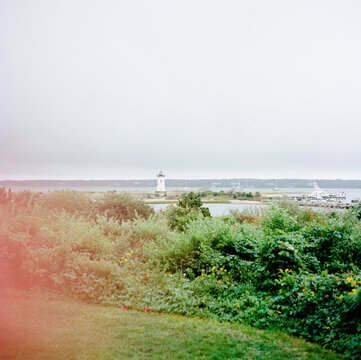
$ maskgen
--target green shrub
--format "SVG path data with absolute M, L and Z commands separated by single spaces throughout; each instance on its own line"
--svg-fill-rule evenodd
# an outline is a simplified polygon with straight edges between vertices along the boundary
M 198 218 L 203 215 L 197 210 L 191 209 L 189 210 L 175 206 L 171 206 L 167 208 L 166 215 L 168 222 L 169 228 L 173 230 L 176 230 L 180 232 L 185 231 L 185 230 L 190 222 L 197 219 Z
M 144 246 L 151 242 L 162 239 L 167 239 L 169 230 L 165 227 L 164 227 L 162 223 L 158 221 L 156 216 L 153 215 L 146 219 L 139 217 L 132 221 L 127 221 L 122 223 L 119 230 L 120 234 L 117 238 L 114 243 L 114 250 L 116 255 L 119 256 L 131 250 L 136 251 L 140 255 L 142 255 L 141 251 L 142 251 Z
M 120 221 L 131 220 L 137 216 L 147 218 L 154 213 L 154 209 L 143 201 L 136 199 L 125 193 L 120 194 L 106 194 L 103 198 L 96 200 L 95 206 L 96 214 L 103 215 L 107 217 L 116 219 Z
M 265 213 L 262 222 L 262 226 L 266 234 L 271 234 L 285 232 L 292 232 L 298 230 L 300 227 L 295 217 L 291 215 L 289 211 L 276 205 L 272 205 Z
M 258 285 L 261 289 L 272 290 L 276 283 L 275 279 L 277 279 L 280 269 L 287 269 L 295 272 L 299 272 L 306 269 L 306 265 L 303 258 L 303 252 L 305 245 L 305 241 L 303 237 L 297 234 L 281 234 L 267 237 L 260 247 L 256 261 L 254 263 L 254 270 L 258 281 Z
M 15 287 L 19 286 L 26 289 L 32 286 L 32 279 L 27 268 L 27 265 L 32 262 L 32 257 L 28 248 L 30 241 L 30 236 L 26 234 L 16 234 L 4 229 L 0 229 L 0 287 L 7 287 L 11 286 Z
M 72 214 L 87 216 L 91 215 L 93 211 L 93 205 L 91 201 L 87 195 L 83 193 L 71 190 L 63 190 L 61 191 L 54 191 L 47 193 L 41 195 L 39 202 L 43 207 L 49 210 L 53 210 L 59 212 L 65 211 Z
M 351 208 L 351 212 L 356 216 L 358 220 L 361 220 L 361 202 L 359 202 L 359 203 Z
M 352 358 L 358 358 L 361 354 L 361 329 L 359 320 L 361 313 L 361 273 L 357 275 L 353 274 L 336 275 L 325 272 L 318 274 L 304 274 L 300 275 L 284 271 L 280 275 L 278 296 L 274 298 L 273 313 L 277 326 L 285 328 L 290 333 L 302 336 L 309 340 L 320 342 L 326 346 L 338 351 L 344 352 Z
M 112 240 L 114 240 L 120 236 L 121 236 L 122 232 L 121 222 L 120 221 L 116 219 L 111 217 L 109 218 L 103 215 L 97 215 L 95 220 L 97 224 L 101 229 L 104 235 L 111 239 Z
M 311 254 L 315 256 L 322 265 L 322 269 L 326 269 L 330 272 L 344 272 L 354 269 L 360 258 L 360 237 L 355 236 L 355 225 L 350 218 L 344 217 L 340 219 L 329 217 L 321 223 L 312 222 L 307 224 L 302 230 L 302 234 L 310 245 L 309 250 Z
M 147 205 L 127 196 L 110 194 L 95 202 L 90 202 L 81 195 L 70 192 L 40 195 L 24 192 L 11 195 L 11 201 L 0 203 L 0 286 L 14 284 L 26 288 L 33 286 L 49 287 L 87 301 L 194 316 L 211 317 L 226 321 L 244 322 L 260 327 L 279 328 L 344 353 L 348 358 L 355 359 L 361 357 L 361 289 L 361 224 L 353 210 L 342 213 L 316 213 L 283 201 L 257 213 L 239 213 L 221 218 L 212 218 L 204 214 L 197 194 L 182 199 L 181 205 L 168 210 L 166 215 L 152 215 Z
M 46 246 L 55 248 L 62 245 L 69 246 L 69 251 L 73 252 L 89 254 L 90 259 L 102 259 L 111 253 L 113 245 L 109 238 L 104 235 L 101 228 L 93 221 L 88 221 L 83 218 L 76 217 L 63 211 L 61 214 L 54 216 L 54 215 L 44 219 L 40 230 L 42 235 L 46 240 Z
M 202 270 L 209 269 L 215 266 L 224 268 L 235 278 L 246 277 L 249 270 L 249 261 L 254 260 L 256 256 L 259 244 L 256 237 L 263 234 L 246 223 L 242 225 L 235 224 L 231 224 L 219 218 L 215 219 L 199 217 L 188 224 L 186 231 L 182 234 L 177 234 L 172 232 L 168 233 L 167 237 L 158 237 L 154 243 L 151 243 L 147 249 L 149 258 L 156 260 L 173 272 L 179 271 L 188 275 L 191 279 L 201 274 Z
M 14 213 L 26 211 L 29 215 L 36 207 L 36 205 L 41 195 L 40 193 L 28 191 L 20 191 L 16 192 L 12 192 L 11 201 L 6 208 L 8 209 L 6 210 Z
M 173 230 L 184 231 L 189 223 L 194 220 L 200 217 L 210 217 L 210 213 L 208 208 L 202 206 L 203 204 L 199 193 L 190 192 L 182 195 L 178 202 L 176 206 L 169 207 L 166 214 L 169 226 Z

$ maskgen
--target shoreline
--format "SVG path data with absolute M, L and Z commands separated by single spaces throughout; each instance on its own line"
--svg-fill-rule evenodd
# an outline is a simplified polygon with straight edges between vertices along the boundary
M 263 205 L 267 202 L 255 200 L 241 200 L 231 199 L 229 200 L 202 200 L 203 204 L 235 204 L 254 205 Z M 159 200 L 155 199 L 141 199 L 148 204 L 175 204 L 179 201 L 178 200 L 174 200 L 160 199 Z

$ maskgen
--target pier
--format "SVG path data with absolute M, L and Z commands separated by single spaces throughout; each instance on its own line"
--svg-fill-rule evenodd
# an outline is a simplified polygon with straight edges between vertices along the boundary
M 336 201 L 327 201 L 307 200 L 300 200 L 302 201 L 298 201 L 299 205 L 305 207 L 320 207 L 330 209 L 347 209 L 351 208 L 357 204 L 351 204 L 346 202 Z

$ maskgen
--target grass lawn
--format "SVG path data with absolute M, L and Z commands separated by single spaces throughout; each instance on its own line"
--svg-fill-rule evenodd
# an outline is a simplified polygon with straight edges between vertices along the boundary
M 31 360 L 54 359 L 172 359 L 283 359 L 342 359 L 342 357 L 326 350 L 319 346 L 307 343 L 279 332 L 263 331 L 245 326 L 220 323 L 215 321 L 123 310 L 119 308 L 85 304 L 66 299 L 58 299 L 49 294 L 31 294 L 25 295 L 18 292 L 8 292 L 0 291 L 0 360 L 16 359 Z

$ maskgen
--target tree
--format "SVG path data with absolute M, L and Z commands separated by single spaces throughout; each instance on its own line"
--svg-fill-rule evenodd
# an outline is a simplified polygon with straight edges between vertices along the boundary
M 183 194 L 178 201 L 177 205 L 170 208 L 167 212 L 167 218 L 171 229 L 175 229 L 180 231 L 184 231 L 188 223 L 196 218 L 200 216 L 207 217 L 211 217 L 210 212 L 208 207 L 202 207 L 203 203 L 201 197 L 199 193 L 189 192 L 190 193 Z

